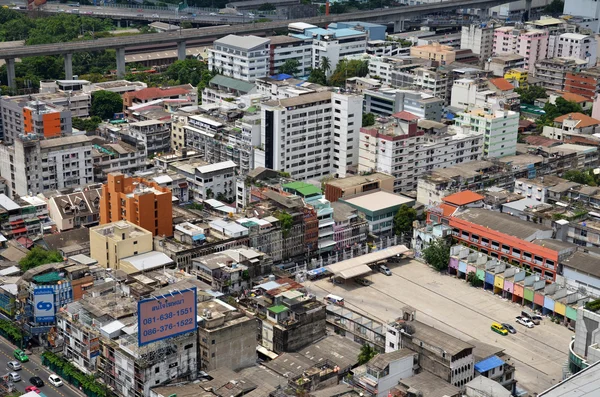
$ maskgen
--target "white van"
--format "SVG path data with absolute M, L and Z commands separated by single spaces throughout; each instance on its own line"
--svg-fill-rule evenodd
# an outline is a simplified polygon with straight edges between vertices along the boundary
M 344 298 L 331 294 L 330 294 L 325 297 L 324 298 L 325 301 L 331 303 L 336 304 L 340 306 L 344 306 Z

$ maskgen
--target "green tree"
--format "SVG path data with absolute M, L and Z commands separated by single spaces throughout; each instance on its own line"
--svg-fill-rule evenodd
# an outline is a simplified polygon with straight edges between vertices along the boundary
M 375 124 L 375 115 L 372 113 L 363 113 L 362 120 L 362 127 L 366 127 L 371 126 Z
M 515 92 L 519 94 L 522 103 L 530 104 L 533 105 L 536 99 L 547 98 L 546 89 L 540 86 L 528 85 L 524 87 L 519 87 L 515 88 Z
M 121 96 L 115 92 L 104 90 L 93 92 L 92 97 L 90 113 L 92 116 L 96 116 L 102 119 L 112 119 L 115 113 L 121 113 L 123 110 L 123 101 Z
M 190 29 L 194 27 L 190 21 L 182 21 L 180 24 L 181 29 Z
M 370 361 L 373 357 L 377 355 L 377 353 L 374 348 L 370 346 L 371 345 L 365 343 L 361 348 L 361 349 L 358 356 L 358 365 L 362 365 L 365 364 Z
M 450 254 L 450 247 L 447 242 L 443 239 L 434 239 L 422 252 L 424 261 L 437 270 L 441 272 L 447 268 L 449 264 Z
M 52 263 L 56 263 L 63 262 L 63 258 L 61 254 L 57 251 L 49 251 L 37 246 L 31 249 L 24 258 L 22 258 L 19 262 L 20 267 L 23 272 L 41 265 Z
M 208 70 L 208 65 L 204 62 L 194 58 L 188 58 L 188 59 L 177 61 L 167 68 L 167 69 L 163 74 L 163 79 L 175 81 L 175 84 L 190 84 L 198 87 L 199 92 L 204 89 L 215 74 Z
M 276 10 L 276 6 L 271 3 L 264 3 L 258 7 L 258 11 L 274 11 Z
M 329 85 L 340 87 L 345 86 L 346 80 L 353 77 L 365 77 L 368 73 L 368 60 L 353 60 L 341 59 L 338 63 L 334 71 L 331 75 L 329 81 Z
M 564 1 L 562 0 L 552 0 L 552 2 L 545 7 L 544 10 L 545 12 L 553 14 L 558 14 L 563 13 L 564 7 Z
M 97 116 L 93 116 L 90 118 L 83 119 L 81 118 L 76 118 L 76 117 L 72 119 L 72 126 L 78 130 L 88 132 L 92 132 L 96 131 L 99 126 L 102 122 L 102 119 Z
M 331 62 L 329 58 L 327 57 L 322 57 L 320 60 L 320 68 L 322 72 L 326 75 L 331 69 Z
M 312 69 L 310 73 L 308 78 L 308 82 L 323 85 L 327 85 L 327 80 L 325 72 L 324 73 L 322 69 Z
M 282 229 L 282 233 L 284 238 L 287 238 L 291 229 L 293 225 L 293 217 L 289 214 L 285 212 L 281 211 L 280 211 L 274 214 L 274 216 L 280 221 L 280 224 Z
M 597 186 L 599 181 L 597 176 L 593 172 L 593 170 L 568 170 L 563 174 L 563 178 L 573 182 L 591 186 Z
M 415 209 L 404 204 L 400 206 L 397 212 L 394 216 L 393 222 L 394 228 L 394 233 L 400 236 L 413 231 L 413 223 L 417 218 L 417 213 Z
M 284 62 L 284 64 L 279 67 L 279 73 L 281 73 L 289 75 L 296 77 L 299 73 L 299 68 L 300 64 L 298 60 L 294 59 L 289 59 Z
M 556 118 L 569 113 L 575 113 L 573 112 L 583 113 L 583 109 L 580 105 L 573 101 L 568 101 L 561 97 L 558 97 L 555 102 L 555 104 L 548 102 L 545 104 L 544 109 L 545 114 L 539 118 L 537 122 L 538 130 L 543 130 L 543 126 L 552 126 Z
M 476 274 L 476 273 L 471 271 L 471 272 L 468 273 L 465 280 L 471 284 L 471 286 L 479 288 L 479 287 L 483 286 L 483 281 L 478 278 Z

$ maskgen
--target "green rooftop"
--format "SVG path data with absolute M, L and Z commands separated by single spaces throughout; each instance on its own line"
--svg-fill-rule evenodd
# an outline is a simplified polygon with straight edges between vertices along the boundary
M 297 181 L 299 182 L 294 182 L 282 185 L 285 191 L 293 191 L 304 197 L 308 197 L 316 195 L 321 195 L 322 193 L 321 189 L 309 183 L 303 182 Z
M 32 278 L 35 283 L 43 284 L 54 283 L 55 283 L 63 279 L 64 278 L 60 276 L 59 272 L 50 272 L 41 275 L 33 276 Z
M 255 87 L 253 83 L 251 83 L 244 81 L 225 76 L 221 75 L 217 75 L 211 79 L 210 82 L 211 85 L 216 85 L 244 93 L 248 93 Z
M 267 309 L 270 311 L 276 314 L 279 314 L 288 310 L 288 309 L 289 308 L 284 305 L 277 305 L 269 308 Z

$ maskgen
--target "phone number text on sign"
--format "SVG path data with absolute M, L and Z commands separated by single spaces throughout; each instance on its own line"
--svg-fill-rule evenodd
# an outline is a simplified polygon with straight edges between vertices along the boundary
M 175 291 L 169 294 L 153 298 L 142 300 L 138 302 L 138 344 L 141 346 L 164 339 L 173 337 L 182 334 L 194 331 L 197 326 L 196 288 L 180 291 Z

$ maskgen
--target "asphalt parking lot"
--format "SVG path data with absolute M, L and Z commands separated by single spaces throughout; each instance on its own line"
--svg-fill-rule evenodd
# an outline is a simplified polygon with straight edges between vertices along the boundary
M 552 323 L 546 318 L 541 324 L 530 329 L 516 323 L 515 319 L 522 309 L 520 305 L 514 304 L 480 288 L 473 288 L 465 282 L 448 275 L 441 275 L 420 262 L 413 260 L 405 260 L 398 264 L 390 264 L 391 276 L 375 273 L 366 277 L 373 283 L 368 286 L 360 286 L 353 282 L 342 285 L 334 285 L 327 279 L 304 283 L 310 292 L 321 298 L 330 293 L 344 297 L 346 307 L 360 312 L 383 322 L 388 322 L 398 317 L 400 308 L 406 305 L 411 306 L 417 310 L 416 318 L 429 325 L 440 329 L 463 340 L 475 339 L 504 348 L 506 353 L 510 355 L 515 366 L 518 386 L 532 393 L 541 392 L 562 379 L 562 370 L 567 361 L 570 338 L 574 333 L 563 326 Z M 491 331 L 490 326 L 493 321 L 511 323 L 517 331 L 515 335 L 502 336 Z

